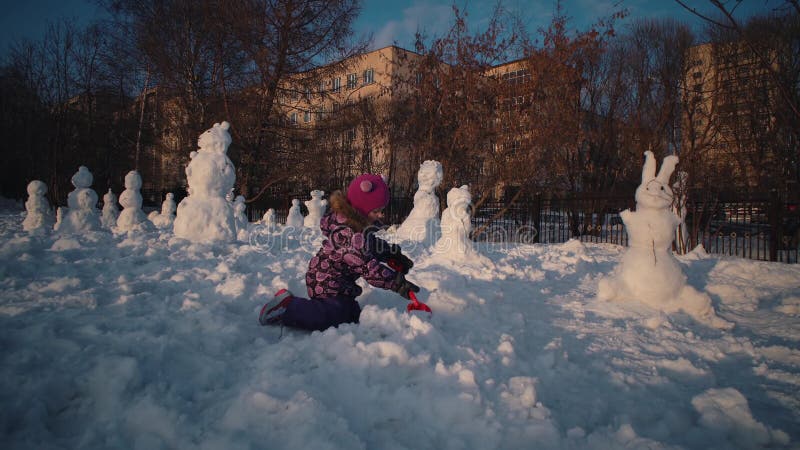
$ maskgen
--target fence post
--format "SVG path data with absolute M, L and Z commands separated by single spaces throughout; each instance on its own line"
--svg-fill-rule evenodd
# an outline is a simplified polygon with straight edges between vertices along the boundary
M 541 193 L 535 193 L 532 204 L 532 216 L 534 229 L 537 230 L 532 243 L 540 243 L 541 227 L 541 215 L 542 197 Z
M 782 231 L 781 233 L 782 219 L 781 215 L 782 209 L 782 203 L 777 190 L 770 190 L 769 203 L 769 212 L 768 212 L 770 228 L 769 233 L 769 261 L 778 261 L 778 257 L 781 245 Z

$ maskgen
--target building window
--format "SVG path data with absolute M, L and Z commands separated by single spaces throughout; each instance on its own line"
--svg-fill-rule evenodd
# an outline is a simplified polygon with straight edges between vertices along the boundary
M 324 81 L 320 81 L 319 88 L 319 94 L 322 95 L 324 94 L 325 90 L 325 81 L 323 80 Z
M 340 92 L 341 84 L 341 77 L 337 77 L 332 79 L 332 91 L 336 93 Z
M 423 75 L 422 73 L 418 73 L 417 72 L 415 81 L 416 85 L 420 85 L 422 83 L 423 79 Z
M 371 67 L 370 69 L 366 69 L 363 73 L 363 84 L 366 85 L 374 83 L 374 71 Z
M 355 89 L 357 85 L 358 77 L 356 73 L 352 73 L 347 75 L 347 89 Z
M 297 117 L 297 113 L 294 112 L 290 114 L 290 122 L 292 125 L 296 125 L 297 123 L 298 118 Z
M 310 88 L 306 88 L 304 93 L 306 101 L 310 101 L 311 99 L 311 92 Z
M 356 135 L 356 131 L 354 128 L 345 131 L 342 136 L 343 147 L 348 150 L 352 149 L 355 139 Z
M 311 112 L 309 111 L 305 111 L 304 114 L 304 123 L 308 123 L 311 122 Z

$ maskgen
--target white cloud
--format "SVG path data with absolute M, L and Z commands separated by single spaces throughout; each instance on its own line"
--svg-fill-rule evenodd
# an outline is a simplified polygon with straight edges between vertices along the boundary
M 413 43 L 414 36 L 417 31 L 421 31 L 429 37 L 441 35 L 447 31 L 452 21 L 452 11 L 449 4 L 419 3 L 402 10 L 402 19 L 387 21 L 374 35 L 374 47 L 379 48 L 396 43 L 402 46 L 410 47 Z

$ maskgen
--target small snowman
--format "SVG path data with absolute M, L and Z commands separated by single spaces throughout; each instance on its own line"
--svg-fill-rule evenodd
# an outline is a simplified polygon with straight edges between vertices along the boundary
M 304 219 L 304 226 L 307 228 L 319 229 L 320 221 L 325 213 L 328 203 L 328 201 L 322 198 L 324 195 L 324 191 L 318 190 L 310 191 L 311 199 L 305 202 L 307 208 L 309 213 Z
M 467 185 L 463 185 L 459 188 L 452 188 L 447 195 L 447 207 L 443 212 L 441 218 L 441 235 L 434 247 L 434 256 L 469 265 L 486 265 L 488 260 L 476 251 L 470 237 L 471 227 L 471 194 Z
M 246 213 L 246 207 L 245 198 L 240 195 L 235 197 L 233 208 L 234 212 L 235 226 L 236 227 L 237 239 L 242 242 L 248 242 L 248 228 L 249 222 Z
M 441 182 L 443 177 L 442 165 L 438 161 L 428 160 L 421 164 L 418 173 L 418 189 L 414 196 L 414 205 L 408 216 L 396 231 L 396 237 L 402 239 L 429 244 L 435 241 L 439 233 L 439 200 L 434 191 Z
M 39 234 L 50 228 L 54 225 L 53 215 L 45 195 L 47 191 L 47 187 L 44 182 L 37 180 L 33 180 L 27 185 L 28 198 L 25 204 L 27 213 L 23 222 L 23 229 L 32 234 Z
M 157 229 L 169 229 L 173 224 L 175 218 L 176 204 L 174 198 L 174 194 L 170 192 L 166 194 L 165 199 L 162 203 L 161 211 L 154 211 L 149 214 L 148 218 Z
M 642 302 L 667 313 L 683 311 L 712 326 L 725 329 L 733 325 L 716 316 L 709 297 L 686 284 L 687 279 L 671 250 L 676 228 L 682 221 L 672 210 L 673 194 L 669 184 L 670 177 L 678 162 L 678 157 L 673 155 L 665 157 L 660 171 L 656 176 L 656 162 L 652 151 L 646 151 L 641 184 L 635 191 L 636 211 L 624 210 L 620 214 L 629 237 L 629 246 L 612 276 L 599 281 L 598 298 L 605 300 L 630 300 Z
M 304 217 L 301 211 L 300 202 L 297 198 L 292 200 L 292 205 L 289 210 L 286 220 L 286 227 L 292 227 L 297 230 L 304 226 Z
M 227 154 L 227 150 L 232 141 L 229 133 L 230 125 L 227 121 L 215 124 L 198 137 L 198 151 L 190 153 L 191 159 L 185 170 L 187 178 L 189 195 L 180 202 L 177 209 L 177 216 L 174 222 L 174 231 L 176 236 L 198 243 L 231 242 L 236 239 L 236 228 L 232 203 L 225 198 L 231 194 L 235 180 L 235 169 Z
M 63 211 L 61 220 L 56 222 L 56 227 L 59 232 L 77 234 L 96 230 L 100 228 L 100 221 L 96 210 L 96 206 L 98 199 L 97 194 L 90 187 L 93 181 L 93 177 L 90 171 L 84 166 L 80 166 L 78 170 L 73 176 L 71 181 L 75 189 L 68 194 L 68 208 Z
M 119 210 L 117 206 L 117 198 L 110 188 L 108 191 L 103 197 L 103 206 L 101 216 L 101 226 L 106 229 L 113 229 L 116 225 L 119 214 Z
M 147 218 L 141 208 L 143 202 L 140 190 L 143 181 L 137 171 L 133 170 L 126 174 L 124 184 L 126 189 L 122 192 L 119 198 L 119 204 L 124 208 L 118 217 L 116 231 L 118 232 L 139 231 L 143 231 L 149 228 Z
M 265 213 L 261 220 L 261 224 L 263 228 L 267 231 L 275 231 L 277 223 L 276 214 L 275 210 L 273 208 L 269 208 Z

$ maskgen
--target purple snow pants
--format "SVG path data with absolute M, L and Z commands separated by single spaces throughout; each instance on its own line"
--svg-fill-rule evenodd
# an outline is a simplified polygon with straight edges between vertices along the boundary
M 361 309 L 355 298 L 338 296 L 330 298 L 316 298 L 308 299 L 300 297 L 293 297 L 281 319 L 283 324 L 290 327 L 303 329 L 311 331 L 317 330 L 321 331 L 333 326 L 337 326 L 343 323 L 358 323 Z

